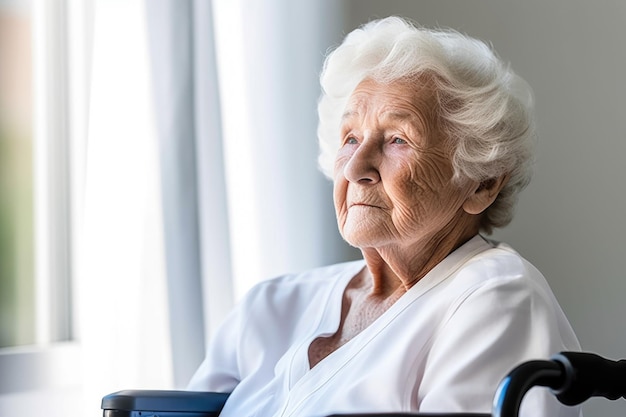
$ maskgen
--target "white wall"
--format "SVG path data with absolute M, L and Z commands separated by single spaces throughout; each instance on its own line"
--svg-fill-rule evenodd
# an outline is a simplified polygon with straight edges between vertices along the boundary
M 523 1 L 495 0 L 464 1 L 432 0 L 347 0 L 346 32 L 374 17 L 398 14 L 411 18 L 426 26 L 436 25 L 455 28 L 471 35 L 491 42 L 502 57 L 533 86 L 536 94 L 539 136 L 538 163 L 534 180 L 521 196 L 516 218 L 510 226 L 494 235 L 499 239 L 507 241 L 544 272 L 572 323 L 584 349 L 614 358 L 626 358 L 626 274 L 623 269 L 626 258 L 626 185 L 626 164 L 622 161 L 626 152 L 626 45 L 626 2 L 619 0 L 527 0 Z M 591 400 L 585 407 L 587 417 L 625 416 L 626 401 Z

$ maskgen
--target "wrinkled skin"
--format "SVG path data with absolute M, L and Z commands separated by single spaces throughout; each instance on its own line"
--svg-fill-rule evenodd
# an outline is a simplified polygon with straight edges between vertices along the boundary
M 413 285 L 451 252 L 478 233 L 481 213 L 493 202 L 505 180 L 492 181 L 488 187 L 471 180 L 452 182 L 451 147 L 438 129 L 435 97 L 429 83 L 396 82 L 384 85 L 366 79 L 357 86 L 347 104 L 341 124 L 341 145 L 336 158 L 334 181 L 334 199 L 339 230 L 346 241 L 362 251 L 367 267 L 352 280 L 345 292 L 340 327 L 333 336 L 316 338 L 308 350 L 312 367 L 368 326 Z
M 381 85 L 366 79 L 354 91 L 348 103 L 341 128 L 342 142 L 336 161 L 334 184 L 334 197 L 339 230 L 346 241 L 362 250 L 368 265 L 386 264 L 395 276 L 383 277 L 387 286 L 404 286 L 406 290 L 454 249 L 478 232 L 479 216 L 465 211 L 464 205 L 474 194 L 480 184 L 466 179 L 459 185 L 452 182 L 451 148 L 438 130 L 434 94 L 428 85 L 411 84 L 399 82 L 389 85 Z M 374 267 L 370 271 L 375 274 L 378 268 Z

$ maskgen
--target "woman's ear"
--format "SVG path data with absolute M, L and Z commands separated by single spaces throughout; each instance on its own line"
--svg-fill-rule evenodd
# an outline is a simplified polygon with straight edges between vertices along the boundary
M 503 174 L 502 176 L 486 180 L 480 183 L 476 190 L 466 200 L 463 205 L 463 208 L 466 213 L 476 215 L 481 213 L 489 207 L 496 198 L 503 187 L 509 181 L 509 174 Z

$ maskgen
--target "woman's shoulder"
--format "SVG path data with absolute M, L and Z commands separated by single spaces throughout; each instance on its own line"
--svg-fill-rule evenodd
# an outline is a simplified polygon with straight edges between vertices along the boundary
M 326 282 L 335 282 L 348 275 L 353 275 L 360 271 L 365 265 L 364 260 L 355 260 L 328 265 L 320 266 L 293 273 L 288 273 L 265 280 L 255 285 L 255 289 L 269 289 L 274 288 L 306 285 L 311 285 L 322 284 Z
M 262 281 L 253 286 L 246 296 L 248 303 L 258 300 L 268 301 L 268 299 L 273 299 L 278 302 L 284 302 L 290 299 L 294 301 L 299 298 L 304 297 L 313 297 L 317 295 L 325 296 L 332 292 L 334 288 L 345 286 L 349 280 L 361 270 L 365 265 L 364 260 L 356 260 L 329 265 L 311 268 L 300 272 L 284 274 L 279 276 Z
M 499 279 L 512 279 L 523 276 L 541 274 L 532 264 L 509 245 L 505 243 L 489 239 L 479 236 L 483 243 L 477 250 L 464 260 L 463 264 L 459 269 L 459 273 L 466 276 L 473 275 L 482 280 Z
M 521 291 L 534 297 L 539 296 L 544 299 L 552 301 L 553 297 L 552 291 L 544 275 L 528 260 L 508 244 L 483 238 L 487 244 L 483 249 L 469 258 L 458 270 L 453 279 L 456 285 L 465 288 L 466 294 L 476 291 L 502 290 L 507 293 L 519 295 Z

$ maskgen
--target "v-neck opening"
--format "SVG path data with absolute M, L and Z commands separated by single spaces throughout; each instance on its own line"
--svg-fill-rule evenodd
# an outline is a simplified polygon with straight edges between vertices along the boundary
M 451 276 L 471 258 L 481 252 L 494 246 L 480 235 L 477 235 L 451 253 L 442 261 L 433 268 L 385 311 L 364 329 L 318 362 L 315 366 L 311 367 L 308 353 L 311 345 L 316 338 L 326 335 L 332 335 L 339 330 L 341 322 L 341 311 L 345 292 L 350 282 L 367 266 L 363 260 L 360 269 L 350 270 L 351 274 L 346 274 L 341 283 L 342 290 L 337 292 L 337 287 L 340 283 L 333 287 L 333 295 L 328 299 L 326 312 L 314 332 L 305 344 L 306 363 L 308 368 L 307 373 L 317 373 L 315 369 L 322 368 L 329 358 L 333 358 L 346 352 L 355 350 L 352 346 L 360 340 L 365 339 L 358 345 L 363 347 L 409 306 L 419 298 Z M 323 332 L 325 322 L 330 330 Z M 356 349 L 355 354 L 361 349 Z M 348 279 L 347 275 L 351 275 Z
M 365 266 L 365 260 L 351 261 L 351 264 L 338 275 L 336 280 L 329 288 L 327 292 L 328 296 L 322 309 L 322 313 L 311 328 L 307 337 L 302 339 L 301 343 L 295 346 L 288 365 L 288 377 L 286 381 L 289 390 L 307 373 L 316 367 L 311 368 L 308 353 L 311 343 L 317 338 L 328 334 L 332 335 L 339 328 L 341 317 L 341 304 L 343 295 L 347 287 L 353 278 L 361 272 Z
M 365 265 L 364 260 L 359 269 L 351 267 L 337 284 L 332 286 L 326 305 L 328 309 L 310 336 L 294 353 L 300 360 L 292 356 L 291 366 L 305 359 L 306 369 L 300 368 L 300 373 L 292 367 L 290 380 L 286 388 L 290 391 L 303 391 L 308 393 L 294 404 L 287 401 L 280 415 L 291 416 L 300 408 L 303 403 L 339 374 L 351 361 L 360 356 L 360 352 L 365 350 L 395 319 L 421 297 L 456 273 L 465 263 L 478 254 L 493 247 L 478 234 L 452 253 L 435 267 L 403 295 L 371 324 L 343 345 L 332 352 L 311 368 L 308 356 L 308 350 L 313 340 L 323 334 L 319 331 L 327 330 L 332 321 L 332 328 L 338 328 L 340 322 L 341 306 L 337 307 L 337 298 L 342 301 L 345 291 L 351 280 Z M 327 319 L 332 310 L 336 313 L 332 319 Z M 342 291 L 337 288 L 340 284 Z M 301 355 L 306 355 L 303 359 Z
M 332 286 L 331 293 L 327 300 L 321 319 L 313 332 L 304 344 L 307 367 L 309 372 L 322 362 L 325 358 L 318 362 L 315 366 L 311 366 L 309 354 L 312 342 L 321 337 L 328 337 L 337 333 L 341 324 L 343 303 L 344 296 L 347 289 L 350 284 L 366 267 L 365 261 L 362 260 L 355 263 L 359 268 L 350 269 L 336 284 Z M 338 291 L 338 286 L 342 290 Z

